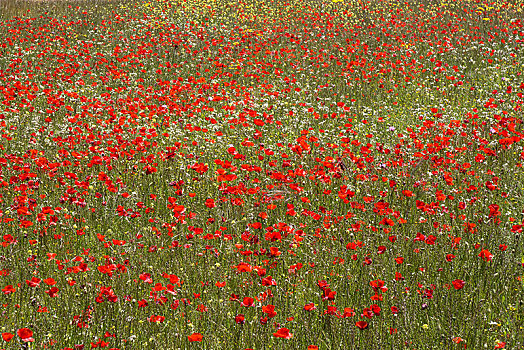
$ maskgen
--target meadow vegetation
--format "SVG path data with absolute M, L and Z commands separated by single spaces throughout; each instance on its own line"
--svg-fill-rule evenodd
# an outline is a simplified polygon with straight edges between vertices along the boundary
M 457 349 L 519 349 L 524 347 L 524 180 L 523 167 L 524 40 L 523 1 L 446 0 L 404 1 L 212 1 L 18 1 L 0 1 L 0 348 L 7 349 Z

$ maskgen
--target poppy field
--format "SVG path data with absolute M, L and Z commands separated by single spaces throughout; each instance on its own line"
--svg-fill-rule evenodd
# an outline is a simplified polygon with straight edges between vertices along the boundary
M 0 5 L 0 349 L 524 349 L 524 146 L 524 1 L 445 0 L 371 1 L 272 0 L 36 1 L 7 0 Z

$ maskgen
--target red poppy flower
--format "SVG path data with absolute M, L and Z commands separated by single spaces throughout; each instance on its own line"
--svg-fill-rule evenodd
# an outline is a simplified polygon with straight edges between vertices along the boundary
M 388 218 L 384 218 L 378 223 L 381 225 L 394 226 L 394 221 Z
M 451 340 L 455 343 L 458 344 L 463 341 L 463 339 L 459 337 L 455 337 Z
M 372 317 L 374 314 L 372 310 L 370 309 L 372 308 L 364 308 L 361 316 L 362 317 L 372 318 Z
M 272 318 L 276 316 L 275 305 L 267 305 L 262 307 L 262 311 L 267 314 L 269 318 Z
M 241 305 L 245 307 L 249 307 L 253 306 L 254 302 L 254 299 L 250 297 L 245 297 L 242 302 Z
M 31 337 L 33 336 L 33 331 L 27 328 L 22 328 L 17 331 L 17 335 L 20 337 L 23 342 L 32 342 L 35 340 Z
M 395 272 L 395 280 L 399 281 L 400 280 L 404 280 L 404 278 L 401 273 L 397 272 Z
M 46 293 L 51 297 L 56 297 L 59 290 L 57 287 L 53 287 L 47 291 L 44 292 Z
M 465 284 L 465 281 L 459 279 L 455 279 L 457 280 L 452 281 L 453 287 L 457 290 L 459 290 L 463 288 Z
M 276 281 L 270 276 L 267 277 L 262 279 L 262 285 L 265 286 L 273 286 L 277 285 Z
M 27 285 L 30 287 L 38 287 L 41 281 L 42 280 L 36 277 L 34 277 L 30 280 L 26 280 Z
M 334 300 L 337 293 L 329 288 L 325 288 L 323 291 L 323 294 L 322 299 L 325 300 Z
M 146 320 L 151 323 L 161 323 L 165 321 L 165 316 L 156 315 L 152 315 Z
M 138 277 L 146 283 L 151 283 L 149 284 L 153 283 L 153 280 L 151 278 L 151 274 L 147 273 L 143 273 L 139 275 L 140 276 Z
M 249 264 L 242 262 L 240 263 L 239 263 L 237 267 L 236 267 L 239 272 L 250 272 L 252 271 L 252 267 Z
M 378 291 L 379 289 L 383 292 L 385 292 L 389 289 L 386 287 L 385 286 L 385 282 L 382 280 L 375 280 L 370 282 L 371 287 L 375 290 L 373 291 Z
M 48 285 L 51 286 L 55 285 L 56 283 L 56 281 L 52 278 L 46 278 L 48 279 L 44 279 L 43 282 Z
M 426 239 L 425 235 L 421 234 L 423 233 L 418 232 L 416 236 L 416 238 L 414 238 L 414 242 L 421 241 L 425 241 Z
M 311 303 L 307 304 L 304 306 L 304 310 L 307 311 L 315 310 L 316 308 L 316 307 L 312 301 Z
M 289 331 L 289 329 L 285 328 L 281 328 L 276 331 L 278 332 L 273 333 L 274 337 L 280 338 L 289 339 L 293 336 Z
M 429 235 L 427 239 L 426 238 L 426 243 L 429 245 L 434 245 L 436 241 L 437 238 L 433 235 Z
M 319 288 L 323 289 L 330 286 L 329 285 L 325 280 L 320 280 L 319 282 L 318 280 L 317 286 L 318 284 Z
M 402 194 L 407 197 L 411 197 L 413 196 L 413 192 L 408 190 L 404 190 L 403 189 Z
M 217 206 L 216 205 L 213 199 L 208 198 L 207 200 L 206 198 L 205 206 L 209 208 L 213 208 Z
M 341 317 L 339 312 L 337 308 L 338 307 L 332 306 L 327 306 L 327 310 L 325 312 L 324 310 L 324 315 L 328 314 L 329 315 L 335 315 L 340 318 Z
M 15 336 L 11 333 L 2 333 L 2 339 L 7 342 L 8 342 Z
M 364 321 L 360 321 L 356 322 L 355 326 L 361 330 L 365 330 L 364 329 L 368 328 L 368 323 Z
M 188 336 L 188 340 L 191 342 L 201 342 L 203 338 L 203 336 L 199 333 L 193 333 L 192 335 Z
M 245 322 L 245 316 L 242 314 L 238 314 L 235 318 L 235 322 L 238 324 L 244 324 Z
M 13 293 L 17 290 L 11 285 L 7 285 L 7 286 L 2 289 L 2 290 L 6 295 L 9 294 Z
M 478 256 L 482 258 L 483 260 L 487 261 L 491 261 L 493 257 L 493 253 L 492 255 L 487 249 L 483 249 L 479 254 Z
M 345 309 L 344 307 L 344 312 L 342 316 L 345 317 L 351 317 L 355 316 L 355 314 L 354 310 L 348 307 L 346 307 Z
M 193 170 L 194 170 L 201 175 L 208 171 L 209 168 L 207 164 L 201 163 L 196 163 L 189 167 L 189 168 Z
M 374 315 L 380 316 L 381 309 L 378 305 L 374 304 L 370 306 L 371 309 Z
M 500 216 L 501 214 L 499 205 L 495 204 L 491 204 L 489 207 L 490 213 L 489 212 L 489 217 L 493 217 Z

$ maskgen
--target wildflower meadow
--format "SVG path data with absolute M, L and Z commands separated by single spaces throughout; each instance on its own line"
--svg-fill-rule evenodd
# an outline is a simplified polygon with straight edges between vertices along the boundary
M 0 349 L 403 349 L 524 349 L 524 96 L 524 2 L 520 0 L 300 0 L 150 0 L 0 0 Z

